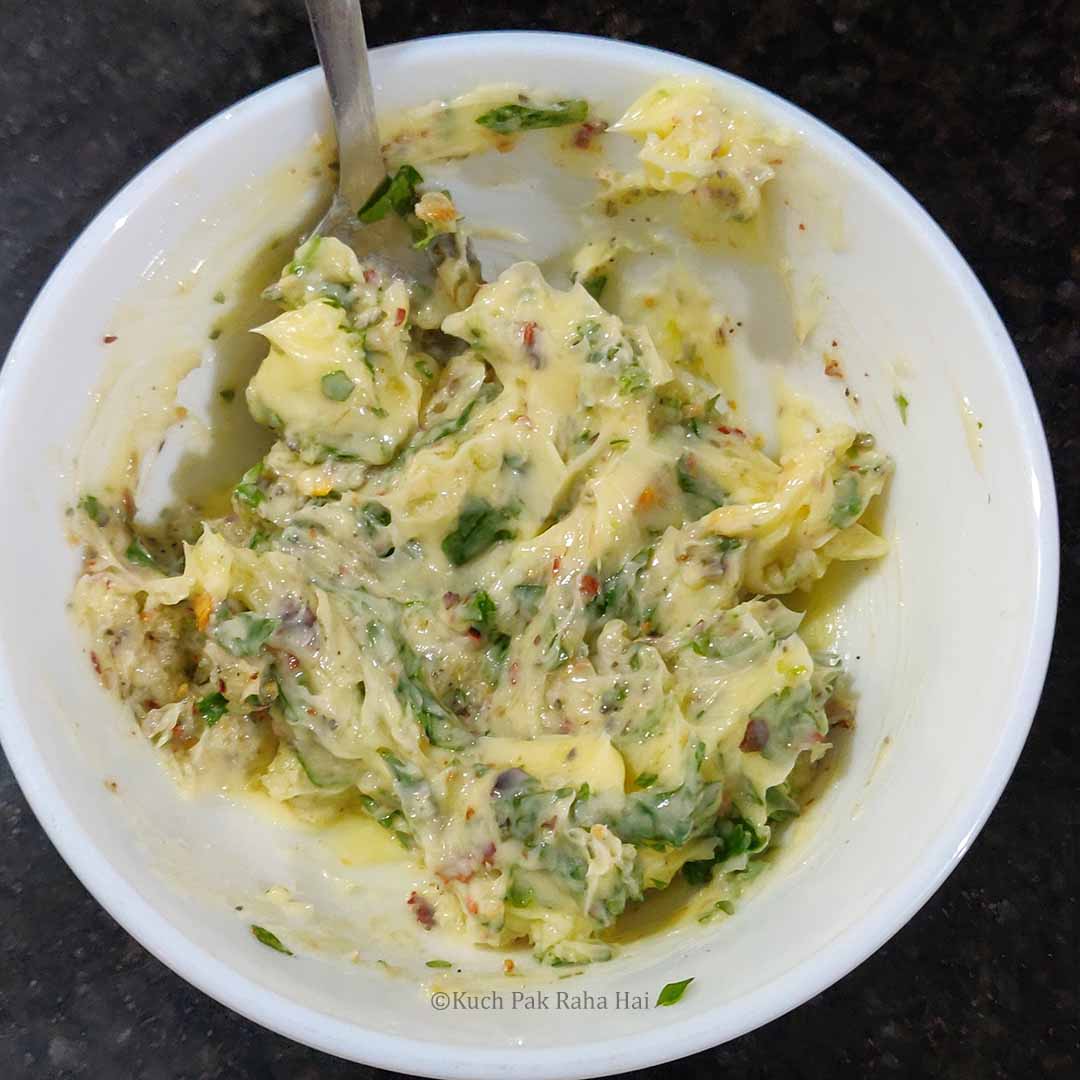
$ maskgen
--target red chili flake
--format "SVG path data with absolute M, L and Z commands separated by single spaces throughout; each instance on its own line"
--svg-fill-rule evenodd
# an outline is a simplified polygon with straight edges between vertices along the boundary
M 406 309 L 401 307 L 396 309 L 395 321 L 394 325 L 399 326 L 404 323 L 406 316 Z
M 522 329 L 522 339 L 525 346 L 528 347 L 534 345 L 536 327 L 537 325 L 533 320 L 525 323 Z
M 556 556 L 553 560 L 552 567 L 553 573 L 557 573 L 560 569 L 561 565 L 561 557 Z
M 518 661 L 513 661 L 510 666 L 509 671 L 509 681 L 512 686 L 517 685 L 520 669 L 520 665 Z
M 365 282 L 370 284 L 377 279 L 378 275 L 376 270 L 370 268 L 363 271 L 363 278 Z
M 469 898 L 466 903 L 466 908 L 470 914 L 477 915 L 478 913 L 478 905 L 475 899 Z
M 116 335 L 109 334 L 104 336 L 102 340 L 104 344 L 110 344 L 114 343 L 117 339 Z
M 149 698 L 144 701 L 144 707 L 150 711 L 158 709 L 160 707 L 158 702 L 151 698 Z
M 218 690 L 224 695 L 226 688 L 226 684 L 224 678 L 219 678 L 218 685 Z
M 762 750 L 768 742 L 769 736 L 769 729 L 766 721 L 760 718 L 752 718 L 748 724 L 739 747 L 743 752 L 756 752 Z
M 465 817 L 466 821 L 471 820 L 475 813 L 474 807 L 470 806 L 466 809 Z
M 804 223 L 799 223 L 798 227 L 799 231 L 805 231 L 806 227 Z
M 724 425 L 719 425 L 717 430 L 722 434 L 729 435 L 733 433 L 733 429 L 731 427 Z
M 470 626 L 466 632 L 469 637 L 475 641 L 480 641 L 482 638 L 482 634 L 478 628 Z
M 98 656 L 95 651 L 91 651 L 90 654 L 91 663 L 96 673 L 100 676 L 102 675 L 102 667 Z
M 825 358 L 824 372 L 826 376 L 834 378 L 844 378 L 844 373 L 839 360 L 834 356 L 828 353 Z
M 606 122 L 602 121 L 586 121 L 576 131 L 572 141 L 574 146 L 581 149 L 588 149 L 594 137 L 606 130 L 607 126 Z
M 434 910 L 431 904 L 424 898 L 414 891 L 410 895 L 407 901 L 407 904 L 414 907 L 417 920 L 425 929 L 431 929 L 435 924 Z
M 443 597 L 444 607 L 448 610 L 459 603 L 461 598 L 459 594 L 448 590 Z
M 287 656 L 287 665 L 291 671 L 296 671 L 300 669 L 301 665 L 299 659 L 294 654 L 288 653 Z
M 483 850 L 482 855 L 482 863 L 486 865 L 492 865 L 496 851 L 496 844 L 490 840 Z
M 582 576 L 580 583 L 580 590 L 582 594 L 588 598 L 596 596 L 599 590 L 599 581 L 594 575 L 586 574 Z

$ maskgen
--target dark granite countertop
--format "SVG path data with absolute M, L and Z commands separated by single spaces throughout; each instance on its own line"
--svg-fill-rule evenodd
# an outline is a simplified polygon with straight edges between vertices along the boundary
M 726 1046 L 648 1072 L 649 1077 L 714 1075 L 827 1078 L 851 1075 L 978 1077 L 1076 1076 L 1080 1071 L 1077 887 L 1080 868 L 1079 756 L 1075 696 L 1079 684 L 1080 464 L 1080 304 L 1077 184 L 1080 167 L 1080 7 L 1066 0 L 1024 4 L 757 1 L 611 4 L 510 3 L 502 16 L 487 16 L 473 3 L 366 0 L 371 43 L 481 27 L 559 29 L 614 36 L 674 50 L 736 72 L 804 106 L 869 152 L 919 199 L 947 231 L 988 289 L 1019 349 L 1045 421 L 1057 472 L 1063 538 L 1062 603 L 1051 673 L 1031 737 L 999 807 L 961 866 L 912 922 L 858 970 L 797 1011 Z M 240 97 L 315 62 L 301 0 L 40 0 L 7 7 L 0 29 L 0 351 L 6 346 L 49 271 L 85 224 L 123 182 L 190 128 Z M 13 1075 L 41 1077 L 324 1077 L 377 1075 L 265 1032 L 189 987 L 132 941 L 82 888 L 47 841 L 0 757 L 0 1066 Z

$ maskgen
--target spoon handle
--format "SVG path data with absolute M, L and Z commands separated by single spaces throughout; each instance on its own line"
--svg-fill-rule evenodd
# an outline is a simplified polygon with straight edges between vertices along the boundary
M 306 5 L 332 106 L 339 148 L 339 192 L 354 212 L 364 203 L 386 174 L 377 127 L 367 45 L 360 0 L 306 0 Z

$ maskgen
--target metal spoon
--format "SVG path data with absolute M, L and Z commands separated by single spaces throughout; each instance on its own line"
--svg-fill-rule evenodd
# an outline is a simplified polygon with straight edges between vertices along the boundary
M 360 224 L 356 213 L 387 175 L 378 133 L 368 53 L 360 0 L 306 0 L 306 6 L 331 102 L 338 143 L 339 183 L 330 208 L 314 232 L 335 237 L 351 246 L 360 258 L 377 261 L 395 275 L 415 279 L 431 267 L 425 257 L 412 249 L 410 233 L 403 221 L 392 213 L 374 224 Z

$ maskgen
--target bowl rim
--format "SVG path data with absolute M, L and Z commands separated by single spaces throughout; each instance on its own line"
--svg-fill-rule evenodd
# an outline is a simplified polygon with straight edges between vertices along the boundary
M 0 741 L 27 801 L 64 861 L 109 914 L 148 951 L 187 982 L 252 1021 L 306 1045 L 354 1061 L 425 1076 L 479 1079 L 506 1076 L 512 1066 L 517 1077 L 587 1077 L 612 1074 L 662 1063 L 718 1045 L 719 1011 L 729 1012 L 720 1041 L 731 1040 L 794 1009 L 850 972 L 901 929 L 944 882 L 974 841 L 996 803 L 1019 757 L 1041 696 L 1054 633 L 1059 577 L 1058 514 L 1048 447 L 1032 391 L 1012 341 L 980 282 L 948 237 L 924 209 L 889 173 L 832 128 L 779 95 L 712 65 L 661 49 L 594 36 L 543 31 L 483 31 L 432 36 L 380 47 L 372 51 L 385 55 L 476 45 L 488 50 L 496 42 L 590 52 L 612 50 L 673 61 L 677 69 L 715 79 L 716 74 L 791 116 L 816 140 L 842 153 L 913 222 L 995 343 L 993 357 L 1015 407 L 1020 438 L 1030 455 L 1036 538 L 1035 595 L 1015 709 L 1008 717 L 985 774 L 910 873 L 904 886 L 838 935 L 829 951 L 810 957 L 784 977 L 754 991 L 739 1003 L 740 1020 L 731 1023 L 732 1006 L 719 1006 L 640 1034 L 577 1045 L 571 1062 L 563 1048 L 460 1047 L 387 1034 L 333 1018 L 256 985 L 176 930 L 101 854 L 73 812 L 12 707 L 13 683 L 0 655 Z M 275 82 L 217 113 L 163 151 L 122 187 L 94 217 L 46 280 L 17 333 L 0 372 L 0 418 L 15 383 L 30 374 L 33 341 L 49 318 L 52 295 L 61 293 L 85 271 L 96 250 L 128 212 L 166 182 L 178 164 L 237 117 L 253 115 L 308 93 L 321 76 L 317 66 Z

